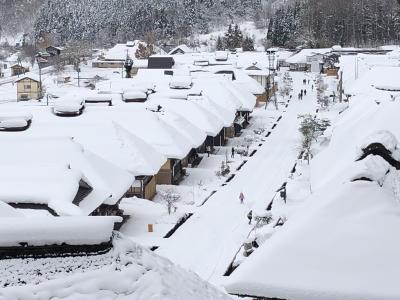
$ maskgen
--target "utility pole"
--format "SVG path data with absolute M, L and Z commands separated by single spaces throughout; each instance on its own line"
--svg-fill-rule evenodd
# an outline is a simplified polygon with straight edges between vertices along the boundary
M 359 62 L 358 55 L 356 55 L 355 58 L 355 80 L 359 79 L 358 78 L 359 68 Z
M 42 75 L 40 62 L 37 60 L 37 62 L 39 70 L 39 85 L 41 97 L 42 97 Z
M 80 72 L 81 70 L 78 66 L 77 70 L 78 78 L 78 87 L 80 87 Z
M 341 103 L 343 99 L 343 71 L 340 71 L 339 89 L 339 102 Z
M 265 111 L 267 108 L 269 100 L 270 102 L 271 96 L 271 69 L 269 65 L 268 70 L 269 75 L 268 73 L 267 87 L 267 97 L 265 105 Z

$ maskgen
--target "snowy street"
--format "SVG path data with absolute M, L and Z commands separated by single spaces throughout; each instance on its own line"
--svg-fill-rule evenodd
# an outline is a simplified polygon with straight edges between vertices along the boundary
M 291 73 L 294 81 L 293 90 L 293 97 L 285 111 L 281 107 L 282 118 L 266 140 L 256 153 L 241 170 L 237 172 L 235 177 L 227 186 L 223 187 L 209 199 L 207 203 L 198 210 L 195 215 L 191 218 L 170 238 L 164 240 L 157 253 L 170 259 L 175 263 L 195 272 L 204 279 L 213 283 L 218 284 L 235 255 L 252 228 L 248 223 L 246 216 L 251 209 L 260 210 L 265 209 L 277 190 L 286 179 L 299 153 L 299 121 L 296 117 L 300 114 L 314 113 L 316 108 L 316 100 L 315 93 L 310 93 L 301 101 L 297 100 L 297 92 L 303 88 L 302 81 L 304 77 L 303 73 Z M 239 195 L 241 191 L 245 194 L 244 204 L 240 204 Z M 310 89 L 310 84 L 304 87 Z

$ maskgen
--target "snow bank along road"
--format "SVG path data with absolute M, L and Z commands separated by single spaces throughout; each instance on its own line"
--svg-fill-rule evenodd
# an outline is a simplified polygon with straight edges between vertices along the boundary
M 251 229 L 246 216 L 250 209 L 264 209 L 272 198 L 276 191 L 287 178 L 299 152 L 299 146 L 300 138 L 298 130 L 299 125 L 298 114 L 315 113 L 316 105 L 315 93 L 310 92 L 301 102 L 294 96 L 282 119 L 256 153 L 227 186 L 223 187 L 180 228 L 171 238 L 164 240 L 157 253 L 168 258 L 183 267 L 194 271 L 204 279 L 218 285 L 223 275 Z M 292 73 L 294 81 L 294 95 L 304 86 L 300 83 L 304 77 L 303 73 L 296 74 Z M 239 195 L 242 190 L 245 196 L 244 204 L 240 204 Z M 306 86 L 309 91 L 311 86 Z

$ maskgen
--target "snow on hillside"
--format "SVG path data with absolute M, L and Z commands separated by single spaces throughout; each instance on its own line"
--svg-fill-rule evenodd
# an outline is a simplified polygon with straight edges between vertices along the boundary
M 152 252 L 130 242 L 119 238 L 114 243 L 114 249 L 112 253 L 91 257 L 80 257 L 68 259 L 56 258 L 39 259 L 35 261 L 27 260 L 12 260 L 2 261 L 1 280 L 4 286 L 7 282 L 11 287 L 0 289 L 0 299 L 8 300 L 57 299 L 135 299 L 139 300 L 158 299 L 162 300 L 191 299 L 230 299 L 230 297 L 203 281 L 196 275 L 175 266 L 166 259 L 156 256 Z M 23 285 L 28 281 L 29 285 Z M 40 284 L 33 286 L 35 282 Z M 50 281 L 41 282 L 46 279 Z
M 224 27 L 211 32 L 211 33 L 194 36 L 194 39 L 198 39 L 200 43 L 200 49 L 196 49 L 199 51 L 214 51 L 215 47 L 218 37 L 223 37 L 228 27 Z M 254 22 L 245 22 L 240 24 L 240 28 L 244 36 L 249 36 L 254 38 L 255 45 L 262 48 L 264 43 L 264 39 L 266 38 L 267 34 L 267 28 L 257 29 Z

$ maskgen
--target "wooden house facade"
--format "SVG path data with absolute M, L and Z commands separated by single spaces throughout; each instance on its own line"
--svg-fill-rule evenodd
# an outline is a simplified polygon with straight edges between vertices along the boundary
M 156 182 L 157 184 L 161 184 L 174 185 L 179 183 L 182 179 L 185 173 L 185 171 L 183 167 L 182 160 L 176 159 L 168 159 L 166 163 L 162 166 L 160 170 L 156 176 Z
M 26 76 L 21 78 L 16 81 L 17 87 L 17 101 L 20 101 L 32 99 L 40 99 L 42 96 L 41 86 L 39 81 L 38 80 L 31 77 Z
M 156 177 L 154 176 L 136 176 L 135 182 L 134 183 L 128 191 L 126 195 L 128 197 L 136 197 L 145 199 L 150 200 L 152 200 L 156 194 Z

